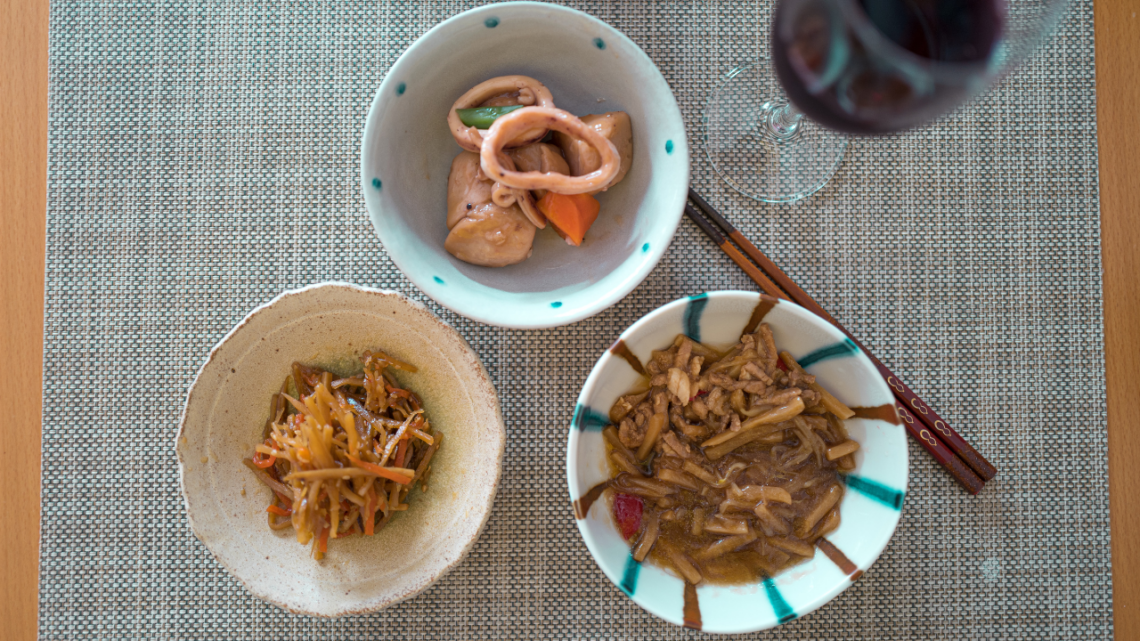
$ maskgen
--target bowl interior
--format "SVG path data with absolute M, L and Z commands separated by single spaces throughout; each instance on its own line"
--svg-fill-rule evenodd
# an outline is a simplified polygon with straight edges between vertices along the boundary
M 495 392 L 478 359 L 459 335 L 424 308 L 397 293 L 326 284 L 287 293 L 255 311 L 216 347 L 191 388 L 176 446 L 189 519 L 196 534 L 222 564 L 259 597 L 296 612 L 326 616 L 374 610 L 418 593 L 463 557 L 478 535 L 489 513 L 498 480 L 504 441 L 504 429 Z M 355 536 L 331 542 L 325 560 L 313 561 L 308 547 L 298 544 L 292 529 L 274 532 L 267 527 L 265 511 L 272 494 L 242 463 L 261 439 L 272 393 L 279 389 L 294 361 L 319 365 L 341 374 L 360 372 L 359 353 L 376 347 L 419 367 L 417 374 L 400 373 L 401 382 L 420 395 L 434 425 L 447 438 L 433 462 L 429 492 L 412 491 L 409 508 L 372 537 Z
M 852 438 L 860 443 L 855 470 L 845 477 L 847 488 L 841 506 L 841 527 L 826 537 L 833 549 L 818 549 L 814 558 L 761 584 L 740 586 L 698 586 L 696 593 L 704 631 L 733 634 L 766 629 L 815 610 L 846 588 L 868 568 L 886 546 L 898 522 L 907 484 L 908 462 L 906 437 L 894 412 L 892 393 L 867 358 L 835 328 L 802 308 L 748 292 L 715 292 L 673 302 L 643 317 L 619 338 L 643 364 L 653 351 L 668 346 L 679 332 L 721 348 L 737 343 L 742 330 L 759 311 L 772 328 L 778 348 L 792 354 L 828 390 L 850 407 L 879 409 L 882 418 L 851 418 L 845 424 Z M 579 516 L 582 496 L 609 477 L 604 438 L 600 433 L 613 402 L 641 378 L 627 361 L 609 351 L 597 362 L 580 395 L 569 435 L 567 469 L 570 494 Z M 607 498 L 602 498 L 576 523 L 587 545 L 602 571 L 635 602 L 656 616 L 676 624 L 684 624 L 684 582 L 650 563 L 636 564 L 612 517 Z
M 473 9 L 440 24 L 411 46 L 391 68 L 376 96 L 366 124 L 362 153 L 362 189 L 375 229 L 395 263 L 420 289 L 454 311 L 487 323 L 517 327 L 562 325 L 600 311 L 635 287 L 661 258 L 679 221 L 688 181 L 688 154 L 682 117 L 669 87 L 648 57 L 624 35 L 591 16 L 559 6 L 533 3 L 509 3 Z M 630 172 L 620 184 L 598 196 L 603 211 L 581 247 L 570 247 L 549 228 L 537 233 L 532 257 L 516 265 L 500 268 L 477 267 L 458 260 L 445 251 L 447 178 L 452 160 L 462 151 L 450 135 L 445 119 L 452 104 L 464 91 L 490 78 L 511 73 L 532 76 L 551 89 L 556 106 L 579 115 L 621 110 L 630 113 L 635 148 Z

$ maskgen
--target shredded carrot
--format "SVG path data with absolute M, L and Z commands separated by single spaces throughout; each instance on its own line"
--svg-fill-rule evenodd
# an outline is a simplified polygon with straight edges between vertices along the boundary
M 360 459 L 352 456 L 346 456 L 353 464 L 378 476 L 395 482 L 404 485 L 410 484 L 413 477 L 394 470 L 390 468 L 386 468 Z
M 267 512 L 281 516 L 292 516 L 292 510 L 290 509 L 282 508 L 276 505 L 269 505 L 266 510 Z
M 330 528 L 327 524 L 322 527 L 318 541 L 318 549 L 321 554 L 327 553 L 327 548 L 330 531 Z
M 590 226 L 596 221 L 600 208 L 600 204 L 598 200 L 587 194 L 580 194 L 570 195 L 548 192 L 537 204 L 539 209 L 551 223 L 557 233 L 571 245 L 580 246 Z
M 408 443 L 406 434 L 400 441 L 398 445 L 395 461 L 395 467 L 404 467 L 404 459 L 406 454 Z
M 370 486 L 367 493 L 367 497 L 364 515 L 364 534 L 371 537 L 374 533 L 374 524 L 376 508 L 376 497 L 374 488 Z

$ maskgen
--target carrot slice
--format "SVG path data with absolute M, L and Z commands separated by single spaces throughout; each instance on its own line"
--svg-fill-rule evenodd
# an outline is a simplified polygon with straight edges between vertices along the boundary
M 557 233 L 571 245 L 580 246 L 590 226 L 596 221 L 600 208 L 600 202 L 588 194 L 565 195 L 549 192 L 537 203 L 538 207 L 551 223 Z

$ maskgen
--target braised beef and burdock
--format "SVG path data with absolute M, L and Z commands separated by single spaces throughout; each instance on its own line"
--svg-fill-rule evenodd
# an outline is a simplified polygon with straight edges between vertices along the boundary
M 838 474 L 852 470 L 857 443 L 849 439 L 843 421 L 854 413 L 824 389 L 785 352 L 778 352 L 769 326 L 761 323 L 753 333 L 745 333 L 734 347 L 723 353 L 680 334 L 669 348 L 653 352 L 640 387 L 621 397 L 612 407 L 604 433 L 612 474 L 608 486 L 612 513 L 637 562 L 647 559 L 672 571 L 689 583 L 739 584 L 755 582 L 812 557 L 816 541 L 840 526 L 839 506 L 845 489 Z

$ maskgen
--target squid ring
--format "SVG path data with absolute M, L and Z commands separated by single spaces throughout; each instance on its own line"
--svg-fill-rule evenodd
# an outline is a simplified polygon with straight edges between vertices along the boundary
M 477 85 L 461 96 L 452 106 L 448 115 L 448 125 L 455 140 L 465 151 L 480 152 L 484 135 L 475 127 L 469 127 L 461 122 L 457 110 L 476 107 L 491 98 L 505 93 L 516 92 L 520 93 L 520 102 L 529 105 L 554 108 L 552 93 L 540 82 L 527 76 L 513 75 L 493 78 Z M 520 137 L 508 142 L 506 147 L 511 148 L 526 145 L 541 139 L 546 133 L 546 129 L 533 129 L 523 132 Z
M 512 188 L 498 182 L 494 182 L 491 195 L 492 201 L 495 205 L 505 208 L 515 204 L 519 206 L 526 218 L 539 229 L 544 229 L 546 225 L 546 218 L 538 209 L 531 191 Z M 511 157 L 504 155 L 504 164 L 513 171 L 516 167 Z
M 492 188 L 492 202 L 499 207 L 506 208 L 516 204 L 520 207 L 525 217 L 539 229 L 544 229 L 546 224 L 545 217 L 537 208 L 533 197 L 530 191 L 510 188 L 496 182 Z
M 539 229 L 544 229 L 546 225 L 546 218 L 537 207 L 533 196 L 530 191 L 522 190 L 516 190 L 517 202 L 527 219 Z
M 486 133 L 480 153 L 481 168 L 489 179 L 511 188 L 527 190 L 544 189 L 555 193 L 569 195 L 587 193 L 600 190 L 608 185 L 620 170 L 620 157 L 615 146 L 595 129 L 568 112 L 556 108 L 526 107 L 499 117 Z M 577 177 L 535 171 L 519 172 L 505 166 L 501 161 L 503 148 L 523 131 L 529 131 L 536 128 L 556 130 L 583 140 L 598 151 L 601 165 L 597 170 Z

